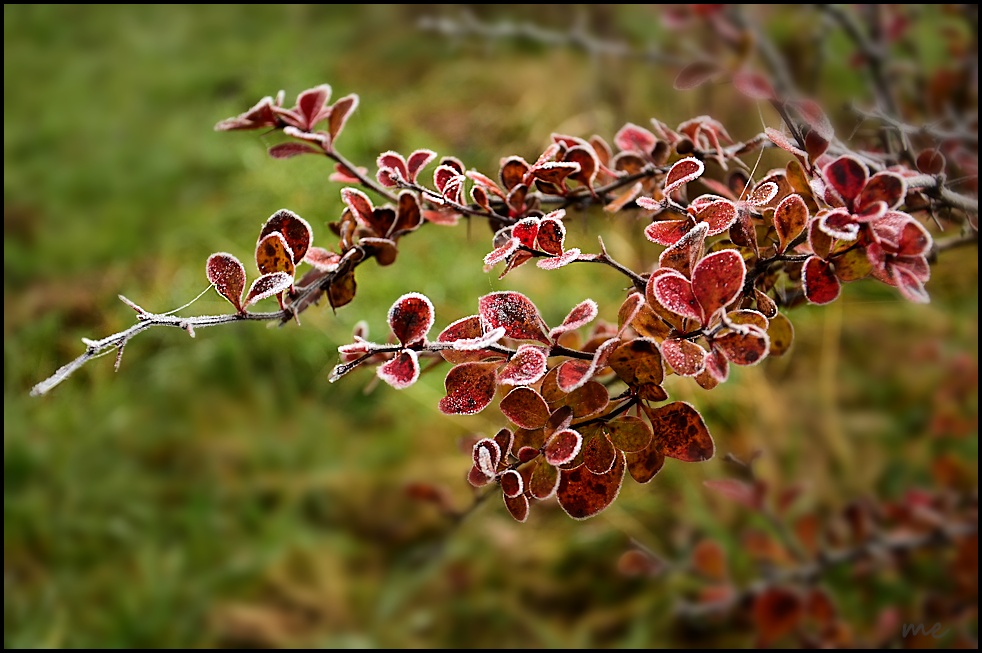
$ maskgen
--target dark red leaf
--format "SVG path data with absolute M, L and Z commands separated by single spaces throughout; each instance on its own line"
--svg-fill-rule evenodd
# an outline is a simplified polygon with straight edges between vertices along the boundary
M 484 296 L 479 299 L 479 313 L 483 322 L 491 329 L 503 327 L 507 337 L 519 340 L 535 340 L 549 345 L 546 326 L 541 317 L 538 310 L 528 297 L 520 293 L 507 291 L 499 291 Z
M 609 403 L 609 393 L 604 385 L 596 381 L 591 380 L 569 393 L 566 398 L 566 402 L 572 410 L 575 417 L 580 418 L 596 414 L 604 410 Z
M 645 228 L 644 233 L 649 240 L 658 244 L 669 246 L 673 245 L 678 242 L 689 232 L 692 223 L 688 220 L 660 220 L 650 224 Z
M 692 279 L 691 290 L 701 306 L 703 315 L 702 322 L 707 325 L 715 313 L 735 300 L 742 290 L 746 274 L 746 266 L 743 259 L 735 249 L 725 249 L 708 255 L 697 263 L 692 271 Z
M 561 325 L 554 328 L 548 334 L 551 339 L 555 340 L 563 333 L 577 329 L 589 323 L 595 319 L 598 314 L 598 306 L 593 300 L 587 299 L 582 302 L 572 309 L 564 319 Z
M 244 290 L 246 281 L 246 274 L 243 264 L 232 254 L 222 252 L 211 254 L 206 263 L 206 275 L 210 283 L 214 284 L 218 293 L 228 300 L 240 313 L 243 309 L 242 304 L 242 294 Z
M 267 220 L 262 229 L 259 237 L 260 241 L 269 234 L 278 232 L 282 235 L 293 254 L 293 263 L 298 263 L 304 259 L 313 239 L 312 229 L 309 223 L 298 215 L 287 209 L 281 209 L 275 213 Z
M 498 446 L 501 453 L 502 458 L 506 458 L 511 454 L 515 437 L 512 431 L 506 428 L 501 428 L 493 439 Z
M 504 496 L 504 503 L 511 516 L 518 522 L 523 523 L 527 520 L 529 511 L 529 503 L 528 499 L 523 493 L 515 497 Z
M 360 224 L 365 227 L 372 228 L 374 219 L 374 207 L 366 194 L 356 188 L 346 187 L 341 190 L 341 195 L 342 199 Z
M 243 305 L 244 309 L 261 300 L 278 294 L 289 288 L 293 282 L 293 277 L 285 272 L 272 272 L 274 273 L 265 274 L 256 279 L 252 284 L 245 298 Z
M 690 277 L 692 268 L 703 255 L 705 250 L 705 241 L 709 228 L 708 222 L 697 222 L 685 236 L 676 243 L 663 251 L 659 257 L 659 267 L 674 269 L 686 277 Z
M 749 98 L 755 100 L 763 100 L 767 101 L 772 100 L 776 97 L 775 91 L 769 81 L 762 75 L 758 73 L 750 71 L 740 71 L 733 75 L 733 82 L 734 86 L 740 93 Z
M 418 379 L 420 371 L 417 354 L 414 350 L 403 349 L 394 358 L 377 367 L 377 376 L 395 389 L 403 389 L 410 386 Z
M 662 342 L 661 352 L 664 359 L 673 370 L 681 376 L 696 376 L 705 369 L 707 352 L 703 347 L 691 341 L 669 338 Z
M 454 364 L 479 361 L 492 357 L 502 358 L 504 356 L 483 348 L 492 343 L 487 340 L 495 335 L 494 331 L 486 334 L 482 327 L 480 316 L 475 315 L 459 319 L 446 327 L 439 335 L 437 339 L 438 342 L 455 342 L 455 348 L 441 350 L 441 355 L 449 362 Z
M 557 498 L 561 507 L 574 519 L 585 519 L 595 515 L 607 508 L 616 498 L 622 485 L 626 464 L 623 453 L 618 452 L 610 470 L 603 474 L 594 474 L 583 465 L 571 470 L 561 470 Z
M 769 351 L 770 344 L 767 332 L 755 327 L 746 327 L 747 332 L 731 331 L 715 336 L 712 341 L 714 347 L 718 347 L 729 361 L 738 365 L 755 365 L 765 358 Z
M 565 210 L 560 210 L 549 214 L 543 217 L 539 225 L 537 240 L 538 249 L 554 256 L 559 256 L 563 254 L 566 231 L 562 218 L 565 214 Z
M 578 431 L 571 429 L 563 429 L 555 433 L 547 440 L 543 452 L 545 459 L 550 465 L 557 466 L 563 465 L 568 463 L 574 459 L 580 451 L 583 441 L 582 437 Z
M 798 113 L 811 129 L 823 140 L 827 142 L 831 141 L 834 136 L 834 128 L 827 116 L 818 103 L 812 100 L 806 99 L 792 101 L 792 106 L 796 109 Z
M 407 161 L 408 182 L 415 182 L 420 171 L 434 159 L 436 158 L 437 154 L 431 150 L 425 149 L 419 149 L 411 153 Z
M 687 157 L 676 162 L 669 171 L 665 181 L 664 192 L 666 196 L 702 175 L 705 169 L 704 164 L 700 160 L 693 157 Z
M 468 482 L 474 487 L 480 488 L 490 484 L 494 479 L 494 477 L 488 475 L 476 465 L 475 465 L 470 468 L 467 477 Z
M 511 156 L 502 160 L 500 164 L 500 179 L 505 190 L 510 192 L 517 186 L 525 184 L 524 178 L 530 167 L 528 163 L 523 158 L 516 156 Z
M 669 270 L 653 278 L 651 286 L 653 296 L 664 308 L 678 315 L 699 321 L 703 321 L 703 312 L 699 302 L 693 291 L 693 287 L 689 280 L 680 273 L 673 270 Z
M 618 325 L 617 336 L 622 337 L 627 329 L 631 327 L 633 323 L 643 309 L 645 302 L 645 296 L 641 293 L 633 290 L 625 299 L 618 311 Z
M 547 161 L 549 162 L 537 164 L 531 170 L 531 174 L 535 178 L 537 185 L 541 191 L 541 182 L 554 186 L 561 189 L 567 177 L 580 171 L 579 164 L 574 162 Z
M 312 127 L 317 122 L 320 115 L 331 95 L 331 88 L 328 84 L 323 84 L 318 86 L 304 91 L 299 94 L 297 100 L 297 109 L 303 120 L 302 128 L 306 131 L 311 131 Z
M 657 408 L 646 410 L 652 425 L 654 446 L 658 447 L 664 455 L 687 462 L 698 462 L 707 460 L 713 457 L 715 450 L 714 442 L 699 412 L 691 405 L 685 402 L 673 402 Z
M 566 361 L 559 367 L 556 380 L 559 387 L 563 392 L 570 393 L 587 383 L 593 376 L 607 364 L 607 359 L 620 340 L 616 337 L 607 340 L 597 348 L 592 361 L 587 361 L 578 359 Z
M 588 435 L 584 432 L 583 449 L 583 463 L 591 471 L 597 474 L 605 473 L 610 470 L 616 458 L 621 454 L 614 447 L 601 428 L 593 428 Z
M 826 304 L 832 302 L 839 296 L 841 289 L 840 283 L 836 276 L 830 263 L 813 255 L 805 263 L 802 270 L 802 278 L 804 293 L 809 302 L 816 304 Z
M 575 163 L 579 166 L 579 171 L 569 175 L 569 178 L 589 188 L 591 188 L 600 167 L 600 163 L 592 147 L 586 144 L 581 144 L 570 148 L 565 153 L 563 157 L 564 161 Z
M 876 202 L 882 201 L 887 205 L 887 209 L 894 209 L 903 202 L 907 191 L 907 185 L 904 178 L 894 172 L 877 172 L 867 181 L 855 203 L 855 211 L 865 213 L 864 209 L 872 205 Z
M 648 130 L 633 123 L 627 123 L 615 134 L 614 141 L 615 145 L 622 151 L 637 151 L 646 155 L 650 155 L 658 141 L 655 135 Z
M 537 391 L 527 387 L 516 387 L 502 399 L 499 407 L 503 415 L 513 423 L 524 429 L 537 429 L 543 427 L 549 419 L 550 411 L 545 401 Z
M 387 237 L 396 238 L 404 234 L 416 230 L 423 222 L 422 213 L 417 197 L 413 192 L 407 191 L 402 191 L 399 195 L 395 222 L 386 234 Z
M 510 385 L 521 386 L 535 383 L 545 375 L 548 357 L 542 348 L 532 345 L 524 344 L 519 346 L 515 354 L 498 372 L 498 383 L 502 385 Z
M 935 149 L 927 149 L 920 152 L 916 160 L 916 166 L 919 171 L 925 174 L 935 175 L 941 173 L 945 168 L 946 164 L 946 160 L 943 154 Z
M 525 488 L 521 474 L 515 470 L 508 470 L 499 475 L 499 480 L 503 493 L 506 498 L 513 498 L 517 497 L 523 493 Z
M 662 469 L 665 459 L 664 455 L 660 450 L 657 444 L 652 437 L 651 443 L 644 449 L 638 452 L 626 454 L 627 469 L 631 476 L 639 483 L 645 484 L 651 481 L 658 472 Z
M 425 296 L 419 293 L 412 292 L 403 295 L 393 304 L 388 313 L 388 322 L 392 332 L 403 346 L 407 346 L 423 341 L 434 323 L 434 309 L 431 301 Z
M 496 388 L 496 377 L 495 373 L 498 363 L 466 362 L 457 365 L 449 371 L 445 380 L 446 396 L 440 400 L 439 405 L 441 413 L 467 415 L 478 413 L 490 404 L 494 397 Z
M 823 170 L 823 176 L 826 181 L 839 195 L 849 206 L 858 197 L 866 184 L 868 179 L 868 171 L 865 165 L 858 160 L 848 155 L 844 155 L 827 164 Z
M 486 474 L 493 477 L 496 475 L 498 467 L 502 460 L 502 451 L 499 445 L 495 440 L 487 438 L 482 438 L 475 443 L 472 448 L 472 456 L 474 464 Z

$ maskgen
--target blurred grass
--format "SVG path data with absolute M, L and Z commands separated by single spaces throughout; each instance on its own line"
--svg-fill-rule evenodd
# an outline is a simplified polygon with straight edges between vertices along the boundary
M 357 320 L 367 319 L 374 335 L 385 334 L 385 312 L 395 298 L 411 289 L 429 295 L 437 307 L 437 328 L 474 311 L 478 295 L 506 287 L 530 294 L 553 325 L 583 297 L 592 296 L 610 320 L 622 285 L 612 273 L 575 266 L 550 274 L 524 267 L 500 282 L 480 269 L 489 240 L 483 224 L 424 229 L 406 240 L 395 267 L 360 269 L 356 302 L 333 315 L 326 306 L 285 329 L 240 324 L 197 334 L 152 330 L 130 343 L 119 374 L 108 360 L 91 363 L 46 398 L 28 398 L 29 388 L 82 350 L 79 338 L 106 335 L 132 323 L 117 292 L 159 312 L 179 306 L 205 288 L 204 261 L 212 251 L 229 251 L 248 261 L 258 228 L 273 211 L 287 206 L 312 222 L 319 243 L 331 242 L 325 225 L 340 213 L 339 185 L 327 182 L 328 165 L 315 159 L 269 160 L 260 134 L 215 134 L 211 126 L 283 87 L 288 97 L 322 82 L 362 99 L 340 142 L 347 157 L 372 169 L 378 152 L 428 147 L 490 174 L 507 153 L 534 158 L 554 132 L 611 137 L 620 125 L 656 117 L 671 125 L 708 111 L 739 139 L 760 130 L 757 114 L 732 105 L 728 88 L 682 95 L 671 90 L 672 72 L 630 62 L 597 62 L 569 50 L 445 40 L 413 28 L 419 15 L 450 11 L 437 6 L 4 6 L 4 642 L 6 647 L 379 646 L 640 647 L 742 642 L 726 630 L 705 641 L 674 630 L 670 609 L 679 587 L 617 577 L 613 566 L 632 536 L 661 552 L 683 551 L 694 534 L 704 532 L 735 548 L 738 513 L 704 492 L 702 480 L 725 474 L 723 463 L 670 464 L 648 487 L 627 483 L 614 507 L 589 522 L 573 522 L 552 504 L 536 505 L 528 524 L 517 525 L 493 499 L 449 537 L 436 511 L 404 498 L 402 484 L 420 479 L 445 483 L 461 508 L 470 500 L 459 438 L 500 427 L 489 415 L 451 419 L 436 411 L 444 374 L 438 370 L 407 391 L 362 392 L 371 375 L 360 372 L 332 386 L 325 379 Z M 792 312 L 798 340 L 789 356 L 735 372 L 733 380 L 708 395 L 691 384 L 671 384 L 672 396 L 700 406 L 723 454 L 765 449 L 761 472 L 774 481 L 805 479 L 814 503 L 834 507 L 874 491 L 890 496 L 932 482 L 928 461 L 943 451 L 959 457 L 977 484 L 977 394 L 957 406 L 975 428 L 963 438 L 931 437 L 932 418 L 947 407 L 937 388 L 977 361 L 978 266 L 975 249 L 947 252 L 933 272 L 930 306 L 909 306 L 891 289 L 853 283 L 839 303 Z M 649 6 L 475 9 L 567 27 L 573 12 L 644 44 L 661 33 Z M 570 243 L 591 252 L 598 229 L 615 255 L 638 269 L 656 260 L 630 217 L 595 215 L 571 221 Z M 225 309 L 211 292 L 190 310 L 203 313 Z

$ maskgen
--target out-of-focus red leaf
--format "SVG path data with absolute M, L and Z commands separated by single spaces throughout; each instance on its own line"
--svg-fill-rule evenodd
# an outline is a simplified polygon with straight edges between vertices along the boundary
M 760 510 L 762 497 L 753 485 L 737 479 L 713 479 L 702 482 L 706 487 L 733 501 L 753 510 Z
M 627 577 L 655 577 L 664 572 L 667 567 L 666 563 L 648 552 L 637 548 L 627 550 L 619 557 L 617 565 L 619 573 Z
M 790 634 L 796 627 L 804 614 L 804 608 L 802 600 L 798 593 L 782 587 L 770 587 L 763 590 L 754 598 L 753 611 L 753 618 L 758 637 L 758 644 L 762 647 L 769 647 L 786 635 Z
M 769 338 L 770 344 L 768 355 L 773 356 L 780 356 L 787 352 L 793 343 L 794 337 L 794 330 L 791 321 L 781 313 L 776 313 L 769 321 L 767 332 Z
M 293 142 L 286 142 L 271 146 L 268 150 L 268 154 L 275 159 L 288 159 L 303 154 L 322 154 L 322 152 L 316 148 L 305 143 Z
M 330 134 L 332 145 L 343 129 L 349 117 L 357 108 L 359 101 L 359 96 L 356 94 L 350 94 L 338 100 L 332 105 L 328 119 L 328 133 Z
M 802 157 L 806 157 L 807 153 L 795 144 L 782 132 L 770 127 L 765 127 L 765 134 L 772 142 L 780 148 L 792 154 Z
M 658 140 L 653 133 L 644 128 L 632 123 L 628 123 L 619 129 L 614 138 L 615 145 L 622 151 L 636 151 L 648 155 L 652 152 Z
M 674 90 L 687 90 L 696 88 L 720 74 L 723 70 L 715 62 L 703 60 L 693 62 L 685 66 L 676 76 L 673 83 Z
M 742 94 L 751 99 L 769 101 L 775 99 L 776 95 L 772 85 L 763 75 L 752 71 L 740 71 L 733 75 L 733 83 L 735 88 Z
M 721 545 L 713 539 L 702 539 L 694 546 L 691 556 L 693 568 L 706 579 L 717 582 L 723 582 L 727 580 L 728 568 L 725 553 Z

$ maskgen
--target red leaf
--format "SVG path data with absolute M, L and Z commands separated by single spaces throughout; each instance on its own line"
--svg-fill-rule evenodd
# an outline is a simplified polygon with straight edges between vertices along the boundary
M 393 304 L 388 313 L 388 322 L 392 332 L 403 346 L 407 346 L 423 341 L 434 323 L 434 309 L 430 300 L 424 295 L 414 292 L 403 295 Z
M 312 228 L 308 222 L 290 210 L 282 209 L 272 215 L 263 226 L 259 237 L 259 241 L 271 233 L 277 232 L 282 235 L 293 254 L 293 263 L 298 263 L 303 260 L 313 240 Z
M 323 84 L 318 86 L 304 91 L 299 94 L 297 100 L 297 108 L 303 120 L 302 128 L 306 131 L 311 131 L 313 126 L 317 122 L 322 110 L 330 98 L 332 88 L 328 84 Z
M 532 345 L 524 344 L 519 346 L 514 356 L 498 372 L 498 383 L 502 385 L 511 385 L 520 386 L 529 385 L 538 381 L 545 375 L 548 357 L 542 348 Z
M 571 470 L 561 470 L 557 498 L 560 505 L 572 518 L 580 520 L 596 515 L 608 507 L 616 498 L 622 485 L 626 464 L 624 454 L 618 452 L 610 470 L 603 474 L 594 474 L 583 465 Z
M 518 239 L 521 245 L 531 249 L 535 247 L 536 238 L 539 231 L 539 218 L 533 217 L 529 217 L 521 220 L 513 225 L 511 233 L 512 237 Z
M 645 304 L 645 297 L 641 292 L 633 291 L 625 298 L 618 311 L 618 327 L 617 336 L 622 337 L 628 328 L 630 328 L 635 319 L 641 312 Z
M 543 251 L 554 256 L 559 256 L 563 254 L 564 250 L 564 243 L 566 235 L 566 229 L 562 219 L 565 214 L 565 210 L 560 210 L 546 215 L 542 219 L 539 225 L 537 233 L 537 240 L 538 248 Z
M 802 270 L 802 278 L 804 293 L 809 302 L 816 304 L 826 304 L 832 302 L 839 296 L 841 287 L 832 267 L 828 262 L 813 255 L 805 263 Z
M 502 452 L 499 445 L 495 440 L 487 438 L 482 438 L 473 444 L 472 453 L 472 457 L 475 465 L 487 475 L 493 477 L 496 475 L 497 469 L 502 459 Z
M 275 272 L 284 272 L 292 278 L 295 272 L 294 255 L 285 238 L 278 232 L 273 232 L 261 239 L 257 245 L 255 255 L 257 266 L 261 274 L 267 274 Z
M 515 470 L 508 470 L 499 475 L 499 480 L 503 493 L 506 498 L 516 498 L 524 492 L 524 482 L 520 473 Z
M 709 225 L 703 221 L 695 224 L 685 236 L 676 243 L 662 252 L 658 259 L 660 267 L 674 269 L 688 278 L 691 274 L 692 268 L 698 260 L 702 258 L 704 251 L 705 239 L 709 229 Z
M 303 154 L 322 154 L 322 152 L 314 147 L 304 143 L 290 142 L 286 142 L 272 146 L 268 150 L 268 154 L 275 159 L 288 159 Z
M 762 207 L 774 199 L 779 191 L 778 185 L 770 180 L 756 185 L 750 193 L 746 200 L 748 204 L 754 207 Z
M 802 157 L 807 157 L 806 152 L 801 149 L 795 144 L 782 132 L 770 127 L 765 127 L 765 135 L 776 145 L 780 148 L 792 154 Z
M 222 252 L 211 254 L 206 263 L 206 275 L 210 283 L 214 284 L 218 293 L 228 300 L 235 307 L 237 311 L 242 312 L 242 294 L 244 290 L 246 281 L 246 274 L 243 264 L 232 254 Z
M 243 308 L 247 308 L 253 304 L 265 298 L 276 295 L 289 288 L 293 282 L 293 277 L 285 272 L 272 272 L 274 273 L 265 274 L 256 279 L 252 284 L 246 296 L 243 306 Z
M 483 487 L 489 484 L 494 480 L 494 476 L 489 476 L 481 469 L 476 464 L 470 468 L 467 477 L 468 482 L 474 487 L 478 488 Z
M 819 104 L 813 100 L 803 99 L 803 100 L 792 101 L 792 105 L 797 111 L 801 117 L 816 134 L 824 141 L 828 142 L 832 140 L 834 136 L 834 127 Z
M 674 90 L 687 90 L 695 88 L 718 75 L 722 72 L 721 68 L 714 62 L 710 61 L 695 61 L 685 66 L 677 75 L 673 83 Z
M 669 270 L 652 279 L 651 287 L 653 296 L 664 308 L 678 315 L 699 321 L 703 321 L 703 312 L 692 285 L 682 274 L 673 270 Z
M 712 438 L 699 412 L 687 402 L 673 402 L 655 409 L 646 410 L 653 428 L 653 443 L 667 456 L 687 462 L 698 462 L 708 460 L 714 456 L 715 448 Z
M 524 178 L 530 167 L 528 163 L 523 158 L 516 156 L 511 156 L 501 160 L 500 167 L 500 178 L 506 191 L 511 191 L 517 186 L 525 184 Z
M 789 243 L 802 233 L 810 217 L 807 205 L 799 194 L 793 194 L 788 196 L 778 204 L 774 214 L 773 220 L 779 239 L 779 252 L 786 251 Z
M 703 539 L 698 542 L 692 552 L 692 564 L 695 570 L 704 577 L 709 580 L 720 582 L 725 581 L 727 577 L 727 566 L 725 552 L 719 543 L 710 539 Z
M 704 485 L 727 498 L 753 510 L 758 510 L 762 507 L 760 493 L 755 490 L 754 486 L 736 479 L 716 479 L 704 481 Z
M 499 263 L 506 260 L 519 249 L 521 243 L 518 238 L 509 238 L 506 243 L 488 253 L 483 259 L 484 265 L 488 268 L 493 267 Z
M 669 246 L 673 245 L 678 242 L 689 232 L 691 224 L 689 220 L 662 220 L 651 223 L 647 226 L 644 231 L 646 237 L 651 241 L 658 244 Z
M 358 106 L 359 98 L 358 94 L 349 94 L 335 102 L 331 109 L 328 119 L 328 130 L 332 145 L 343 129 L 348 119 Z
M 555 433 L 547 440 L 543 451 L 545 459 L 550 465 L 557 466 L 563 465 L 568 463 L 574 459 L 580 451 L 583 441 L 582 437 L 578 431 L 571 429 L 564 429 Z
M 418 379 L 420 371 L 417 352 L 404 348 L 396 356 L 378 367 L 377 372 L 378 377 L 394 388 L 403 389 L 410 386 Z
M 528 499 L 523 493 L 515 497 L 504 496 L 504 503 L 510 515 L 518 522 L 523 523 L 527 520 L 529 511 L 529 503 Z
M 570 148 L 565 153 L 563 157 L 564 161 L 575 163 L 579 166 L 579 170 L 569 176 L 570 179 L 591 188 L 600 167 L 600 163 L 592 147 L 587 144 L 582 144 Z
M 541 461 L 535 468 L 532 473 L 529 483 L 529 494 L 536 499 L 543 500 L 547 499 L 554 495 L 559 484 L 559 470 L 554 466 L 545 461 Z
M 466 362 L 455 366 L 449 372 L 445 380 L 447 395 L 440 400 L 439 409 L 446 414 L 468 415 L 478 413 L 490 404 L 494 397 L 496 386 L 495 371 L 499 364 L 495 362 L 488 363 L 480 362 Z
M 650 155 L 658 141 L 655 135 L 648 130 L 633 123 L 627 123 L 615 134 L 614 141 L 615 145 L 622 151 L 637 151 L 645 154 Z
M 725 199 L 719 199 L 699 208 L 696 213 L 697 220 L 709 224 L 709 229 L 706 235 L 711 236 L 717 235 L 727 230 L 737 220 L 737 210 L 734 203 Z
M 598 305 L 591 299 L 587 299 L 582 302 L 572 309 L 564 319 L 561 325 L 554 328 L 548 334 L 551 339 L 555 340 L 563 333 L 577 329 L 589 323 L 595 319 L 598 314 Z
M 675 372 L 681 376 L 696 376 L 705 369 L 707 353 L 701 346 L 688 340 L 672 339 L 666 339 L 661 346 L 661 352 L 664 359 Z
M 865 213 L 865 208 L 871 206 L 876 202 L 882 201 L 886 204 L 888 209 L 894 209 L 903 202 L 907 191 L 907 185 L 904 178 L 894 172 L 878 172 L 871 177 L 862 189 L 855 203 L 855 211 Z
M 490 332 L 486 334 L 482 328 L 480 316 L 476 315 L 459 319 L 446 327 L 439 335 L 437 342 L 454 343 L 454 348 L 441 350 L 441 355 L 449 362 L 454 364 L 478 361 L 491 357 L 499 357 L 503 356 L 483 348 L 503 336 L 503 329 Z M 498 338 L 493 338 L 496 333 Z
M 669 171 L 665 181 L 664 193 L 666 196 L 673 192 L 687 183 L 697 178 L 703 174 L 705 167 L 701 160 L 692 157 L 687 157 L 676 162 Z
M 561 255 L 547 258 L 543 258 L 537 261 L 536 265 L 541 269 L 546 270 L 554 270 L 565 266 L 579 259 L 581 252 L 578 248 L 570 248 Z
M 483 322 L 490 330 L 499 327 L 504 327 L 506 337 L 521 340 L 535 340 L 549 345 L 546 326 L 541 317 L 538 310 L 531 300 L 521 293 L 506 291 L 500 291 L 483 296 L 479 300 L 479 313 Z
M 592 378 L 594 374 L 606 365 L 608 357 L 620 342 L 620 338 L 615 337 L 609 339 L 600 345 L 594 354 L 594 358 L 590 361 L 581 360 L 579 359 L 566 361 L 558 368 L 557 383 L 562 392 L 570 393 L 586 384 Z
M 758 73 L 749 71 L 739 71 L 733 77 L 733 83 L 735 88 L 742 94 L 750 99 L 770 101 L 776 97 L 775 91 L 770 83 L 765 77 Z
M 701 307 L 703 313 L 702 322 L 707 325 L 715 313 L 735 300 L 741 292 L 746 274 L 746 266 L 743 259 L 736 250 L 726 249 L 710 254 L 697 263 L 692 271 L 692 279 L 691 290 Z
M 437 154 L 431 150 L 425 149 L 419 149 L 410 154 L 407 163 L 408 181 L 415 183 L 417 177 L 420 171 L 434 159 L 436 158 Z
M 366 194 L 358 189 L 348 187 L 341 189 L 341 198 L 361 225 L 367 227 L 372 228 L 374 219 L 374 207 Z
M 823 170 L 823 176 L 826 181 L 849 206 L 858 197 L 866 184 L 868 179 L 868 172 L 866 166 L 853 157 L 845 155 L 838 158 L 825 166 Z
M 796 592 L 780 587 L 770 587 L 765 589 L 755 597 L 753 608 L 753 618 L 758 636 L 758 644 L 762 647 L 767 647 L 794 630 L 804 614 L 804 607 L 800 596 Z
M 421 208 L 418 200 L 415 194 L 409 191 L 403 191 L 399 193 L 398 204 L 395 222 L 385 235 L 392 238 L 396 238 L 414 230 L 419 227 L 423 220 Z
M 540 394 L 536 391 L 527 387 L 516 387 L 502 399 L 499 407 L 503 415 L 513 423 L 522 428 L 531 430 L 543 427 L 549 419 L 550 414 L 548 406 Z
M 744 366 L 757 364 L 767 356 L 770 344 L 767 332 L 753 327 L 746 327 L 748 332 L 731 331 L 715 336 L 712 341 L 714 347 L 718 348 L 731 363 Z

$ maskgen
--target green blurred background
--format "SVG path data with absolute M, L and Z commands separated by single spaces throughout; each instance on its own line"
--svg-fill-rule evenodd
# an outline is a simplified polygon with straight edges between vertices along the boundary
M 529 265 L 500 281 L 480 269 L 490 241 L 484 224 L 426 228 L 404 241 L 395 267 L 361 267 L 357 299 L 334 315 L 326 305 L 281 330 L 243 323 L 199 332 L 195 340 L 176 330 L 154 329 L 131 342 L 118 374 L 109 358 L 91 363 L 46 397 L 29 398 L 29 388 L 82 351 L 81 337 L 101 337 L 132 324 L 134 314 L 115 298 L 120 292 L 155 312 L 179 307 L 205 288 L 204 261 L 214 251 L 231 251 L 248 264 L 259 227 L 277 208 L 291 208 L 314 225 L 316 243 L 333 244 L 325 226 L 343 207 L 327 162 L 310 157 L 274 162 L 264 152 L 273 141 L 256 132 L 215 133 L 211 126 L 283 88 L 289 104 L 299 91 L 324 82 L 362 99 L 338 145 L 348 158 L 371 169 L 378 152 L 427 147 L 492 175 L 505 154 L 535 159 L 553 132 L 611 137 L 622 124 L 657 118 L 671 125 L 705 112 L 722 121 L 737 140 L 758 133 L 761 121 L 724 87 L 681 93 L 670 90 L 674 72 L 634 60 L 602 61 L 568 49 L 443 37 L 416 29 L 420 16 L 458 15 L 446 6 L 4 6 L 4 642 L 6 647 L 393 646 L 529 647 L 746 645 L 739 628 L 680 634 L 672 620 L 673 601 L 686 589 L 673 582 L 622 578 L 615 563 L 633 538 L 668 556 L 685 553 L 694 536 L 711 535 L 739 555 L 738 525 L 763 525 L 705 491 L 702 481 L 728 474 L 721 455 L 764 449 L 760 474 L 774 483 L 807 482 L 806 506 L 831 510 L 863 495 L 892 496 L 933 482 L 931 461 L 944 453 L 963 464 L 967 487 L 977 485 L 977 251 L 971 247 L 944 254 L 928 286 L 933 303 L 915 307 L 878 283 L 851 283 L 836 304 L 792 311 L 798 341 L 787 356 L 734 372 L 730 382 L 708 394 L 691 383 L 669 383 L 670 394 L 700 407 L 717 441 L 718 459 L 699 465 L 670 462 L 649 486 L 627 481 L 616 504 L 592 521 L 574 522 L 552 503 L 534 505 L 528 524 L 514 524 L 498 500 L 489 501 L 454 531 L 433 507 L 407 499 L 404 484 L 422 480 L 444 484 L 459 508 L 471 501 L 460 439 L 502 427 L 491 413 L 455 419 L 437 411 L 444 371 L 437 369 L 407 391 L 369 387 L 372 373 L 360 371 L 332 385 L 326 376 L 361 318 L 384 338 L 386 310 L 403 292 L 421 291 L 435 302 L 438 328 L 475 311 L 478 295 L 506 287 L 531 295 L 552 325 L 587 295 L 600 302 L 601 316 L 613 321 L 623 282 L 612 272 L 577 265 L 547 274 Z M 668 38 L 652 5 L 472 8 L 489 19 L 529 19 L 562 30 L 583 19 L 598 33 L 620 34 L 640 47 Z M 657 254 L 631 216 L 594 214 L 571 220 L 570 244 L 593 252 L 598 230 L 615 256 L 638 269 L 653 265 Z M 888 577 L 856 594 L 847 577 L 833 585 L 860 618 L 872 619 L 879 604 L 915 605 L 918 583 L 945 582 L 928 569 L 923 579 Z M 834 58 L 826 72 L 839 99 L 862 91 L 862 82 Z M 969 426 L 959 438 L 936 427 L 937 417 L 955 412 Z M 209 292 L 188 313 L 226 311 L 222 298 Z M 960 399 L 942 390 L 953 379 L 973 388 Z M 776 36 L 794 39 L 794 15 Z

